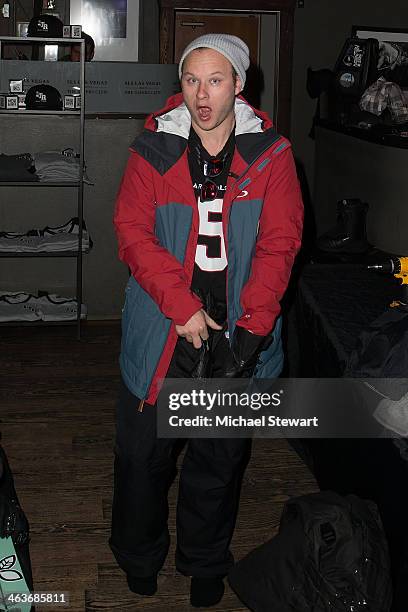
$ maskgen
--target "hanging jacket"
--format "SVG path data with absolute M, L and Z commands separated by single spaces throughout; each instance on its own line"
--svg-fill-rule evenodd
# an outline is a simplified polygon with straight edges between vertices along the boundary
M 177 342 L 175 324 L 184 325 L 203 304 L 190 290 L 199 230 L 199 213 L 188 165 L 187 148 L 191 119 L 180 93 L 168 99 L 165 109 L 147 117 L 145 128 L 130 147 L 131 153 L 119 190 L 114 217 L 114 222 L 119 244 L 119 258 L 129 266 L 132 274 L 126 288 L 122 322 L 121 371 L 125 383 L 133 394 L 149 403 L 155 403 L 159 390 L 159 381 L 165 377 Z M 303 218 L 303 206 L 290 143 L 276 132 L 266 114 L 252 108 L 241 96 L 235 102 L 236 129 L 235 136 L 236 144 L 223 204 L 222 221 L 228 263 L 227 274 L 227 303 L 229 336 L 231 341 L 236 323 L 258 335 L 266 335 L 273 330 L 273 341 L 261 354 L 254 376 L 272 378 L 280 373 L 283 363 L 281 336 L 280 300 L 287 287 L 294 258 L 300 247 Z

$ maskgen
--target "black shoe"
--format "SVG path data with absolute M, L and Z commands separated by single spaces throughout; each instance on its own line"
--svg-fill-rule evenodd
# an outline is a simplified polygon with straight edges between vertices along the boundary
M 209 607 L 218 603 L 222 599 L 225 588 L 223 579 L 219 577 L 191 577 L 190 596 L 190 602 L 193 607 Z
M 140 595 L 147 596 L 151 596 L 155 594 L 157 590 L 157 575 L 150 576 L 146 577 L 142 577 L 134 576 L 127 574 L 127 580 L 128 586 L 131 591 Z

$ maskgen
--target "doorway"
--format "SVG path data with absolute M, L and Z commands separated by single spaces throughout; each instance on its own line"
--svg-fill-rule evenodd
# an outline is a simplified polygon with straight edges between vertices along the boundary
M 207 33 L 228 33 L 239 37 L 245 41 L 249 48 L 251 64 L 247 72 L 247 81 L 243 94 L 250 104 L 267 112 L 276 124 L 277 110 L 277 88 L 279 51 L 279 15 L 276 11 L 270 13 L 234 11 L 197 11 L 177 10 L 175 14 L 174 31 L 174 62 L 178 63 L 185 47 L 197 37 Z

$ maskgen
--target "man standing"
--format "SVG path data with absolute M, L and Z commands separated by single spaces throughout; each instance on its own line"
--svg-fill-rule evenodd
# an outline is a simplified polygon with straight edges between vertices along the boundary
M 129 266 L 132 275 L 126 289 L 120 364 L 124 383 L 117 409 L 114 494 L 110 546 L 120 566 L 126 573 L 130 590 L 143 595 L 153 595 L 157 588 L 157 575 L 165 560 L 169 546 L 167 493 L 176 469 L 172 455 L 173 440 L 156 438 L 156 405 L 159 378 L 241 376 L 276 377 L 282 369 L 280 300 L 286 289 L 295 255 L 300 247 L 303 217 L 301 197 L 289 142 L 275 131 L 267 115 L 252 108 L 240 95 L 249 65 L 249 48 L 239 37 L 223 34 L 205 34 L 186 46 L 179 65 L 182 93 L 169 99 L 165 108 L 147 118 L 145 129 L 135 140 L 119 192 L 114 220 L 118 237 L 120 258 Z M 209 607 L 223 598 L 224 578 L 234 561 L 229 548 L 238 507 L 240 480 L 245 466 L 249 441 L 244 439 L 189 439 L 181 471 L 177 510 L 176 569 L 191 578 L 191 605 Z

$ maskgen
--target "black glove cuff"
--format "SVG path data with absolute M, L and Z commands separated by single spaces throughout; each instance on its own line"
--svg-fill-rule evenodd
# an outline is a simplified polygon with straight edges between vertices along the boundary
M 232 351 L 237 364 L 244 364 L 257 358 L 260 351 L 261 351 L 267 337 L 254 334 L 242 327 L 238 325 L 235 327 L 232 344 Z
M 239 377 L 252 377 L 257 364 L 259 354 L 268 343 L 271 336 L 261 336 L 253 334 L 244 328 L 237 325 L 235 328 L 231 347 L 233 363 L 228 365 L 226 371 L 226 378 Z

